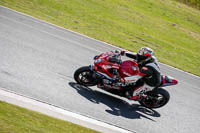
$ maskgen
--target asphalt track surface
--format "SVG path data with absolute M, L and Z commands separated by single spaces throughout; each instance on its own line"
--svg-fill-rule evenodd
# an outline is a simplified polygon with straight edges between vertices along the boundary
M 78 86 L 73 79 L 73 74 L 76 69 L 82 66 L 92 64 L 94 56 L 103 52 L 117 49 L 117 48 L 107 44 L 50 24 L 23 14 L 18 13 L 2 7 L 0 5 L 0 87 L 6 90 L 32 98 L 80 114 L 133 131 L 141 133 L 196 133 L 200 131 L 200 78 L 173 68 L 166 65 L 160 64 L 163 73 L 176 78 L 179 82 L 177 86 L 166 87 L 170 94 L 171 98 L 168 104 L 160 109 L 150 110 L 145 109 L 139 106 L 137 102 L 127 100 L 127 99 L 112 95 L 95 87 L 89 88 L 85 88 Z

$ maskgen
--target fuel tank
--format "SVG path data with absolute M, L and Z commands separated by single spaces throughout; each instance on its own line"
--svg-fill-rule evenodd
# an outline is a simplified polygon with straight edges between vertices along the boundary
M 136 75 L 139 71 L 138 64 L 135 62 L 128 60 L 123 62 L 122 63 L 120 69 L 120 74 L 122 78 L 131 76 Z

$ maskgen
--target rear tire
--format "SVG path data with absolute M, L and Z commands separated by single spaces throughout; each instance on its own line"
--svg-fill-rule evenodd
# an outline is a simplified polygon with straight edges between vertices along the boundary
M 170 97 L 169 93 L 165 90 L 161 88 L 156 88 L 156 89 L 150 92 L 147 92 L 147 97 L 139 101 L 140 104 L 145 107 L 150 108 L 159 108 L 167 104 L 170 98 Z
M 85 86 L 92 86 L 97 85 L 97 81 L 96 80 L 93 76 L 93 73 L 95 73 L 91 70 L 90 70 L 89 66 L 85 66 L 83 67 L 82 67 L 76 70 L 74 74 L 74 78 L 77 83 Z

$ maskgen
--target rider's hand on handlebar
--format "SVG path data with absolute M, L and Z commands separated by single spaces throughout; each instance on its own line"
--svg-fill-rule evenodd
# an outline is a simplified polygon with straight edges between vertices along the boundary
M 120 54 L 123 56 L 125 55 L 125 51 L 123 50 L 119 52 L 121 53 Z

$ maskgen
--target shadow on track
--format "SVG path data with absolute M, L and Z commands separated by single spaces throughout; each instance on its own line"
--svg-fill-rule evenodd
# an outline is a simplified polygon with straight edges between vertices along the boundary
M 160 117 L 160 115 L 157 111 L 149 109 L 146 108 L 141 106 L 138 104 L 131 104 L 131 105 L 127 102 L 123 100 L 108 94 L 100 92 L 101 91 L 92 90 L 92 89 L 78 84 L 73 82 L 69 82 L 69 85 L 77 90 L 78 93 L 90 101 L 97 104 L 102 103 L 108 106 L 110 109 L 104 111 L 113 115 L 120 116 L 131 119 L 139 119 L 142 117 L 151 120 L 155 122 L 155 120 L 154 120 L 147 116 L 157 117 Z

